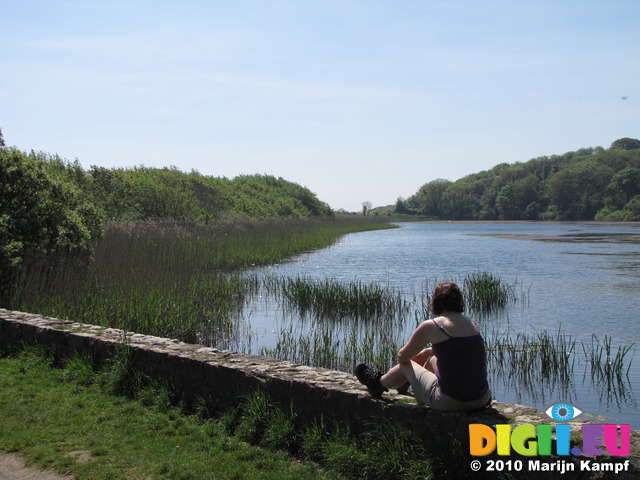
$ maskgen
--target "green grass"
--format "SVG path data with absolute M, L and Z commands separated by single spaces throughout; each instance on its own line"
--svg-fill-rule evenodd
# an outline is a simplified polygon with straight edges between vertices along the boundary
M 590 368 L 592 383 L 605 387 L 601 390 L 606 391 L 608 396 L 624 397 L 631 389 L 626 389 L 629 379 L 629 372 L 633 358 L 634 352 L 631 350 L 636 342 L 628 345 L 620 345 L 614 354 L 612 343 L 612 338 L 608 335 L 603 336 L 602 342 L 594 335 L 592 335 L 590 345 L 583 344 L 583 350 L 585 355 L 588 359 L 588 363 Z M 630 351 L 632 355 L 628 358 Z
M 64 473 L 72 473 L 76 479 L 121 479 L 142 478 L 183 479 L 213 478 L 226 479 L 294 479 L 339 478 L 321 470 L 309 463 L 304 464 L 282 451 L 250 445 L 237 436 L 228 436 L 220 422 L 196 415 L 183 414 L 178 408 L 172 408 L 166 395 L 142 391 L 133 399 L 108 393 L 100 376 L 87 363 L 79 359 L 72 360 L 62 369 L 51 367 L 51 360 L 30 350 L 16 358 L 0 358 L 0 450 L 22 452 L 30 463 Z
M 522 385 L 535 385 L 541 382 L 566 385 L 571 382 L 576 359 L 576 340 L 565 334 L 559 328 L 554 336 L 545 330 L 535 334 L 518 333 L 514 338 L 508 335 L 485 334 L 488 356 L 488 367 L 493 370 L 503 375 L 516 376 Z
M 400 292 L 396 292 L 388 286 L 381 286 L 375 283 L 366 284 L 360 281 L 342 282 L 330 278 L 314 279 L 298 276 L 294 278 L 270 276 L 263 279 L 270 293 L 276 298 L 285 300 L 288 306 L 301 315 L 311 314 L 315 319 L 337 320 L 348 318 L 357 320 L 362 319 L 372 322 L 378 319 L 391 319 L 400 317 L 408 313 L 409 307 Z
M 0 451 L 19 451 L 33 464 L 82 479 L 152 478 L 167 479 L 275 479 L 336 478 L 398 479 L 433 478 L 432 461 L 418 441 L 388 425 L 370 426 L 357 436 L 322 421 L 304 429 L 297 425 L 295 411 L 273 404 L 259 391 L 240 401 L 237 407 L 225 412 L 211 412 L 204 401 L 194 410 L 187 410 L 168 389 L 150 383 L 146 386 L 139 374 L 132 369 L 131 358 L 124 346 L 103 368 L 95 369 L 86 358 L 74 357 L 62 363 L 56 361 L 43 349 L 30 347 L 10 357 L 0 358 Z
M 574 339 L 559 327 L 555 333 L 544 331 L 533 333 L 519 333 L 513 336 L 508 333 L 502 333 L 485 327 L 483 334 L 486 342 L 488 366 L 496 382 L 500 382 L 518 391 L 527 392 L 534 397 L 540 394 L 541 388 L 558 389 L 567 396 L 577 383 L 590 378 L 592 386 L 602 395 L 617 401 L 624 398 L 630 398 L 632 391 L 628 374 L 633 360 L 632 348 L 635 344 L 621 345 L 615 350 L 610 336 L 605 335 L 601 342 L 594 334 L 590 342 Z
M 298 254 L 328 246 L 347 233 L 391 227 L 384 223 L 356 217 L 295 220 L 278 219 L 245 221 L 236 223 L 189 224 L 168 221 L 115 223 L 106 228 L 105 236 L 96 243 L 92 263 L 85 268 L 61 258 L 55 268 L 34 261 L 25 269 L 23 277 L 15 279 L 12 299 L 3 307 L 153 335 L 175 338 L 188 342 L 197 342 L 225 349 L 244 350 L 243 342 L 250 341 L 238 322 L 246 298 L 254 293 L 258 287 L 256 274 L 236 272 L 240 269 L 249 270 L 256 266 L 274 263 Z
M 489 313 L 495 310 L 504 308 L 511 303 L 516 303 L 518 299 L 513 287 L 505 283 L 497 276 L 488 272 L 475 272 L 465 277 L 462 287 L 465 297 L 465 302 L 468 308 L 478 313 Z
M 277 344 L 271 348 L 262 348 L 259 354 L 307 365 L 347 371 L 351 371 L 354 365 L 362 361 L 384 371 L 395 364 L 398 350 L 407 340 L 407 327 L 412 321 L 418 324 L 430 317 L 429 304 L 432 294 L 427 281 L 424 286 L 426 291 L 414 293 L 413 298 L 388 286 L 358 281 L 344 282 L 329 278 L 315 279 L 304 277 L 288 277 L 266 276 L 263 281 L 267 293 L 284 305 L 284 311 L 294 312 L 291 321 L 279 328 Z M 526 294 L 517 295 L 515 287 L 506 283 L 498 277 L 487 272 L 478 272 L 465 276 L 460 283 L 468 287 L 469 291 L 464 290 L 466 303 L 473 317 L 487 318 L 489 314 L 501 310 L 511 303 L 528 301 Z
M 378 366 L 382 369 L 387 369 L 393 365 L 395 355 L 401 346 L 401 335 L 395 329 L 371 328 L 364 326 L 353 325 L 342 331 L 331 324 L 315 323 L 308 325 L 298 322 L 295 319 L 278 331 L 278 340 L 273 348 L 261 347 L 260 355 L 316 367 L 320 367 L 351 372 L 355 364 L 362 362 Z
M 322 421 L 299 431 L 295 429 L 295 413 L 274 408 L 261 393 L 255 392 L 241 407 L 232 412 L 232 419 L 227 421 L 235 435 L 252 443 L 256 443 L 269 448 L 283 448 L 289 451 L 296 452 L 303 458 L 317 462 L 331 472 L 335 472 L 346 478 L 361 478 L 372 480 L 414 479 L 419 478 L 427 480 L 434 477 L 433 461 L 419 441 L 385 423 L 378 425 L 365 427 L 361 433 L 354 435 L 346 429 L 326 424 Z

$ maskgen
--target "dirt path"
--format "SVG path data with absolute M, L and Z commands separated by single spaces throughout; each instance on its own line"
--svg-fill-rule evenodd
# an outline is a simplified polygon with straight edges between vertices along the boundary
M 30 467 L 26 466 L 22 456 L 18 454 L 0 452 L 0 480 L 71 480 L 73 477 L 69 475 L 68 476 L 57 474 L 47 470 L 43 470 L 36 467 Z

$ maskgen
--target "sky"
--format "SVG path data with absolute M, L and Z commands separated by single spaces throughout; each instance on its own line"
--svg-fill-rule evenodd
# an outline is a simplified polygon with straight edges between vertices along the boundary
M 27 151 L 41 151 L 79 162 L 86 169 L 93 165 L 114 168 L 174 166 L 183 171 L 230 178 L 245 174 L 270 174 L 305 186 L 336 210 L 359 211 L 364 201 L 381 207 L 413 195 L 422 185 L 439 178 L 453 181 L 502 163 L 525 162 L 533 158 L 610 144 L 621 137 L 640 138 L 640 2 L 636 0 L 385 0 L 0 0 L 0 124 L 6 144 Z

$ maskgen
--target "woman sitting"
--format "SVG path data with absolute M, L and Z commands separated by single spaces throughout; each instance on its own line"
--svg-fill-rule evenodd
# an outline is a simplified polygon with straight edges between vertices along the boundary
M 486 354 L 484 341 L 475 322 L 464 314 L 464 298 L 458 286 L 451 281 L 436 285 L 429 308 L 436 317 L 425 321 L 415 329 L 408 342 L 398 351 L 398 363 L 384 375 L 362 363 L 357 365 L 354 372 L 359 381 L 365 385 L 373 396 L 379 397 L 390 388 L 401 388 L 409 382 L 416 398 L 419 402 L 434 409 L 444 411 L 469 411 L 484 407 L 490 403 L 492 395 L 487 382 Z M 431 344 L 431 348 L 424 348 L 427 343 Z

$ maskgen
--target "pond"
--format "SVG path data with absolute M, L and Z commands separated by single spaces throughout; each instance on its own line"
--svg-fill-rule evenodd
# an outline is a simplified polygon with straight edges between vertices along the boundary
M 461 282 L 468 275 L 479 272 L 489 272 L 515 288 L 524 299 L 498 312 L 477 319 L 489 343 L 504 341 L 513 344 L 519 333 L 533 340 L 546 333 L 560 342 L 572 364 L 570 378 L 546 373 L 543 378 L 538 377 L 532 366 L 520 366 L 520 370 L 529 370 L 525 378 L 495 359 L 490 364 L 490 380 L 495 399 L 501 401 L 531 405 L 543 411 L 552 404 L 563 402 L 572 404 L 593 417 L 613 423 L 629 423 L 634 428 L 640 428 L 636 397 L 640 382 L 640 359 L 633 358 L 639 346 L 634 344 L 640 338 L 640 225 L 632 224 L 502 222 L 498 223 L 449 222 L 445 223 L 400 223 L 399 228 L 347 235 L 333 247 L 302 255 L 287 263 L 258 269 L 258 275 L 328 279 L 340 282 L 375 283 L 402 294 L 410 302 L 417 302 L 440 281 L 451 280 Z M 241 350 L 258 353 L 277 344 L 283 325 L 299 320 L 276 298 L 263 291 L 246 305 L 243 320 L 253 340 Z M 624 375 L 615 378 L 594 375 L 589 363 L 589 353 L 598 345 L 603 365 L 607 364 L 606 348 L 608 341 L 612 360 L 618 349 L 628 349 L 624 359 Z M 399 327 L 399 345 L 406 341 L 419 320 L 410 314 Z

